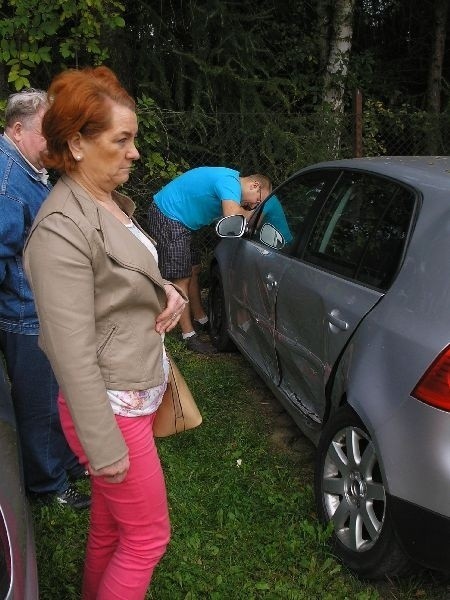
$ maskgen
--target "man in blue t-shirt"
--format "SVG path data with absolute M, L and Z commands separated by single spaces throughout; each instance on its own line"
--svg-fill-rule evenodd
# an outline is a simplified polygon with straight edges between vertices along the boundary
M 202 306 L 198 277 L 200 269 L 200 258 L 198 250 L 192 242 L 192 232 L 211 224 L 220 217 L 237 214 L 246 216 L 266 198 L 271 190 L 271 183 L 268 177 L 258 174 L 242 177 L 238 171 L 224 167 L 198 167 L 185 172 L 163 187 L 154 197 L 149 207 L 148 220 L 148 231 L 158 244 L 159 266 L 163 277 L 176 283 L 189 296 L 189 305 L 184 311 L 180 319 L 182 334 L 188 348 L 194 351 L 209 354 L 216 352 L 212 345 L 201 340 L 195 330 L 206 330 L 208 319 Z

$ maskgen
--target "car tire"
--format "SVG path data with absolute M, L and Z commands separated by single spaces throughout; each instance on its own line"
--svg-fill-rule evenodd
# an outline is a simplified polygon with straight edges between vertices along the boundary
M 386 493 L 376 449 L 366 428 L 361 420 L 351 407 L 345 405 L 334 414 L 326 424 L 317 449 L 315 475 L 315 496 L 317 513 L 322 523 L 327 524 L 332 520 L 334 527 L 331 541 L 335 555 L 348 567 L 360 577 L 368 579 L 378 579 L 409 574 L 411 565 L 410 560 L 403 551 L 396 537 L 389 508 L 389 497 Z
M 208 301 L 209 335 L 213 344 L 219 352 L 228 352 L 235 351 L 236 347 L 229 336 L 227 328 L 227 320 L 222 282 L 221 276 L 218 267 L 213 267 L 211 274 Z

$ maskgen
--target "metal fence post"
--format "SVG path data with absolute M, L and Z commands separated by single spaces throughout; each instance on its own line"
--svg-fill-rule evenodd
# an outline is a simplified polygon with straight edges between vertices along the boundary
M 354 115 L 353 134 L 353 143 L 354 157 L 362 157 L 363 155 L 362 127 L 363 123 L 362 118 L 362 94 L 360 90 L 356 89 L 353 96 L 353 111 Z

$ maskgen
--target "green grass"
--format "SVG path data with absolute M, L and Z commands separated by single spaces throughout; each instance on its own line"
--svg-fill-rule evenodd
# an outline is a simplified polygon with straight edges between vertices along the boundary
M 172 539 L 166 554 L 156 570 L 146 600 L 189 600 L 200 599 L 223 600 L 315 600 L 442 599 L 450 597 L 450 590 L 434 583 L 430 576 L 413 578 L 396 584 L 372 585 L 357 580 L 334 559 L 327 543 L 329 533 L 319 526 L 314 513 L 311 478 L 298 468 L 289 453 L 277 451 L 270 444 L 270 421 L 262 410 L 255 392 L 257 377 L 239 355 L 199 357 L 186 352 L 172 336 L 169 343 L 171 351 L 190 384 L 204 418 L 201 427 L 178 436 L 159 440 L 158 445 L 167 483 L 172 527 Z M 53 506 L 33 507 L 37 544 L 41 600 L 74 600 L 80 598 L 81 578 L 88 514 Z

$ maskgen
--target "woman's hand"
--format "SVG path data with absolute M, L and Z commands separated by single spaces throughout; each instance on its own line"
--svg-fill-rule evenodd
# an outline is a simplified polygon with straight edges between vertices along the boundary
M 167 299 L 167 307 L 156 319 L 155 329 L 160 334 L 171 331 L 176 325 L 187 303 L 175 288 L 169 284 L 165 284 L 165 288 Z
M 104 467 L 98 470 L 94 469 L 89 463 L 88 468 L 89 471 L 92 476 L 101 476 L 105 478 L 105 480 L 111 483 L 121 483 L 125 478 L 128 471 L 130 465 L 128 453 L 125 457 L 116 462 L 111 465 Z

